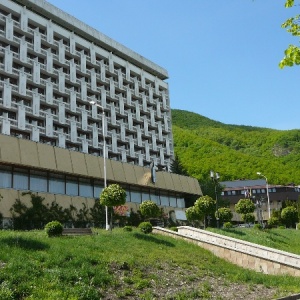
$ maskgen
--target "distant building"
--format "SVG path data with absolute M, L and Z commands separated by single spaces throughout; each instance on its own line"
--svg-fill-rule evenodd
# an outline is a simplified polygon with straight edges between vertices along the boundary
M 41 193 L 50 201 L 80 206 L 84 202 L 88 207 L 92 204 L 91 199 L 99 196 L 103 186 L 104 173 L 103 169 L 104 153 L 106 157 L 108 183 L 120 183 L 127 191 L 129 205 L 135 207 L 144 200 L 150 199 L 170 210 L 178 209 L 185 210 L 185 196 L 201 195 L 201 189 L 196 179 L 165 172 L 153 173 L 151 178 L 150 166 L 155 166 L 160 170 L 168 170 L 174 156 L 169 93 L 166 70 L 106 36 L 43 0 L 7 0 L 0 3 L 0 189 L 3 199 L 0 203 L 0 210 L 7 219 L 10 215 L 9 209 L 14 200 L 20 197 L 20 191 L 29 190 Z
M 228 181 L 220 182 L 221 185 L 225 187 L 221 196 L 222 200 L 229 200 L 231 209 L 234 212 L 234 205 L 241 199 L 248 198 L 252 199 L 255 204 L 257 200 L 262 200 L 262 215 L 264 220 L 268 220 L 268 201 L 267 196 L 266 183 L 264 179 L 259 179 L 257 180 L 244 180 Z M 270 210 L 272 214 L 272 211 L 281 209 L 283 201 L 287 200 L 298 201 L 300 194 L 300 190 L 299 186 L 290 185 L 286 186 L 269 184 L 268 187 L 269 192 Z M 235 212 L 233 220 L 236 221 L 240 221 L 240 216 Z

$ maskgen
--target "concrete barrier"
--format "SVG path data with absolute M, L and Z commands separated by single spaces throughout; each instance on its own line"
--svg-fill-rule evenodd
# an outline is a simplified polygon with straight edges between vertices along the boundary
M 178 232 L 172 231 L 164 228 L 156 227 L 153 228 L 153 232 L 170 236 L 177 238 L 181 238 L 198 245 L 210 251 L 219 257 L 227 260 L 237 265 L 260 272 L 267 274 L 280 275 L 285 274 L 295 276 L 300 276 L 300 256 L 298 255 L 283 251 L 240 240 L 222 235 L 199 229 L 187 226 L 178 226 Z

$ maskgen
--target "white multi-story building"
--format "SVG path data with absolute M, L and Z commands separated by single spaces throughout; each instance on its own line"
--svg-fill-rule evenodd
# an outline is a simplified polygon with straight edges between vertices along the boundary
M 133 165 L 135 170 L 141 168 L 145 171 L 152 163 L 161 168 L 169 169 L 173 156 L 173 146 L 170 105 L 166 70 L 120 44 L 43 0 L 7 0 L 0 3 L 0 131 L 2 139 L 0 149 L 3 153 L 7 136 L 14 137 L 18 140 L 18 147 L 25 146 L 23 139 L 32 141 L 31 145 L 48 145 L 55 153 L 56 171 L 62 175 L 71 174 L 67 169 L 58 167 L 58 149 L 65 149 L 71 158 L 77 151 L 81 156 L 92 160 L 89 154 L 98 157 L 99 162 L 104 155 L 110 163 L 116 162 Z M 8 172 L 14 177 L 16 166 L 25 167 L 21 160 L 5 159 L 1 156 L 2 173 L 11 168 Z M 30 182 L 32 172 L 44 171 L 48 181 L 51 167 L 42 167 L 31 162 L 27 164 L 29 185 L 25 185 L 23 189 L 32 189 Z M 185 194 L 201 194 L 200 185 L 194 184 L 195 190 L 191 192 L 182 187 L 175 192 L 183 199 Z M 20 189 L 12 179 L 10 184 L 2 184 L 2 188 Z M 30 148 L 21 148 L 18 155 L 22 156 Z M 137 189 L 141 184 L 136 175 L 136 181 L 132 183 Z M 123 182 L 115 177 L 107 177 L 112 182 Z M 95 176 L 89 176 L 88 171 L 83 175 L 94 181 Z M 49 182 L 45 189 L 39 192 L 49 192 Z M 95 195 L 80 195 L 80 182 L 78 196 L 90 197 Z M 80 175 L 73 167 L 72 171 L 73 175 Z M 166 185 L 163 189 L 171 191 Z M 141 189 L 141 202 L 143 197 Z

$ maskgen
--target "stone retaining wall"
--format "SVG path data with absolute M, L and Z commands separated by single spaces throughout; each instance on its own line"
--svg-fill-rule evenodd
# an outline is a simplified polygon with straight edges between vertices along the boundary
M 279 275 L 286 274 L 294 276 L 300 276 L 300 256 L 298 255 L 286 252 L 244 241 L 203 230 L 187 226 L 178 227 L 178 233 L 164 228 L 156 227 L 153 229 L 153 233 L 157 233 L 171 236 L 177 238 L 181 238 L 194 243 L 212 252 L 219 257 L 227 260 L 237 265 L 260 272 L 267 274 Z

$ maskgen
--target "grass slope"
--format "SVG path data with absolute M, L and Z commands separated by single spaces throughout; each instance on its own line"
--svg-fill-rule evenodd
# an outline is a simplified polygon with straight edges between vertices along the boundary
M 157 235 L 145 235 L 135 230 L 131 232 L 125 232 L 115 229 L 112 233 L 102 230 L 98 231 L 99 235 L 89 236 L 47 238 L 43 231 L 24 232 L 0 231 L 0 299 L 48 299 L 90 299 L 214 299 L 272 299 L 279 296 L 300 292 L 299 279 L 288 276 L 269 276 L 240 268 L 216 257 L 209 252 L 197 246 L 184 241 Z
M 292 182 L 298 184 L 300 176 L 300 130 L 275 130 L 271 129 L 247 126 L 229 125 L 214 121 L 197 114 L 180 110 L 172 110 L 172 119 L 174 143 L 175 151 L 179 158 L 182 164 L 187 170 L 190 175 L 195 177 L 200 180 L 207 177 L 210 169 L 217 170 L 222 176 L 222 180 L 251 179 L 257 179 L 256 171 L 262 171 L 268 177 L 270 184 L 288 184 Z

